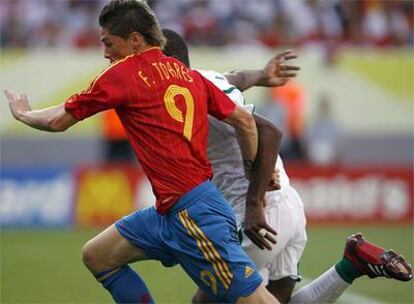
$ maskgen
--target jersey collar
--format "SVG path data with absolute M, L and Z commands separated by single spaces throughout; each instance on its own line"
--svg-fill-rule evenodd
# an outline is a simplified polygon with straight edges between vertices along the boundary
M 162 53 L 162 51 L 160 47 L 154 46 L 155 47 L 151 47 L 147 49 L 136 54 L 135 54 L 136 56 L 148 53 L 154 53 L 154 54 L 158 53 Z

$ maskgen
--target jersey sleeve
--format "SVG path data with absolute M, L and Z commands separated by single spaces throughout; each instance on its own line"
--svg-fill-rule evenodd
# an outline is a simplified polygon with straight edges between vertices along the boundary
M 210 70 L 202 70 L 196 69 L 200 74 L 210 81 L 231 99 L 235 103 L 240 106 L 244 108 L 248 113 L 253 114 L 256 107 L 252 104 L 246 104 L 244 96 L 242 92 L 233 85 L 229 83 L 225 76 L 218 72 Z
M 208 96 L 208 113 L 219 120 L 223 120 L 233 113 L 235 109 L 236 105 L 231 99 L 211 82 L 205 78 L 198 72 L 194 71 L 195 73 L 199 74 L 207 90 Z
M 125 89 L 121 84 L 121 77 L 111 70 L 107 70 L 97 77 L 91 84 L 88 89 L 77 94 L 72 95 L 65 103 L 65 110 L 71 114 L 76 120 L 82 120 L 95 114 L 109 109 L 118 107 L 120 105 L 126 100 L 125 93 Z

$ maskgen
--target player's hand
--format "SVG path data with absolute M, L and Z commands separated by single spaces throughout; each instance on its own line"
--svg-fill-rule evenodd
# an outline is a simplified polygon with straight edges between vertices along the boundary
M 297 58 L 297 56 L 292 50 L 288 50 L 278 54 L 270 60 L 262 70 L 262 78 L 258 85 L 262 86 L 271 87 L 281 86 L 285 84 L 291 78 L 296 77 L 297 73 L 300 69 L 300 67 L 296 65 L 287 63 L 285 62 Z
M 270 181 L 270 182 L 266 191 L 271 191 L 280 190 L 281 188 L 280 181 L 280 177 L 279 170 L 277 169 L 275 169 L 273 173 L 272 178 Z
M 276 244 L 276 231 L 267 224 L 264 213 L 264 204 L 250 204 L 246 203 L 245 219 L 244 228 L 244 232 L 249 239 L 261 249 L 265 249 L 272 250 L 271 244 Z
M 31 109 L 27 97 L 25 94 L 19 94 L 12 91 L 7 90 L 3 90 L 8 100 L 10 110 L 13 116 L 18 120 L 20 120 L 21 116 L 25 113 L 32 110 Z

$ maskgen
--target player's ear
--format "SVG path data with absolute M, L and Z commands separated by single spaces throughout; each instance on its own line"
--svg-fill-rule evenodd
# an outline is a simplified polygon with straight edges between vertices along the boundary
M 143 36 L 138 32 L 132 32 L 129 37 L 128 40 L 129 44 L 130 43 L 134 50 L 138 50 L 144 45 L 145 41 Z

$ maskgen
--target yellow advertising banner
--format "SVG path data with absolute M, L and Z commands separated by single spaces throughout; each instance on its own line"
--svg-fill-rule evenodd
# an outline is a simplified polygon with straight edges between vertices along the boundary
M 106 165 L 98 167 L 89 167 L 81 168 L 77 173 L 77 190 L 75 193 L 75 221 L 78 227 L 87 227 L 106 226 L 115 222 L 115 221 L 137 209 L 134 201 L 137 182 L 144 177 L 138 168 L 135 167 Z

